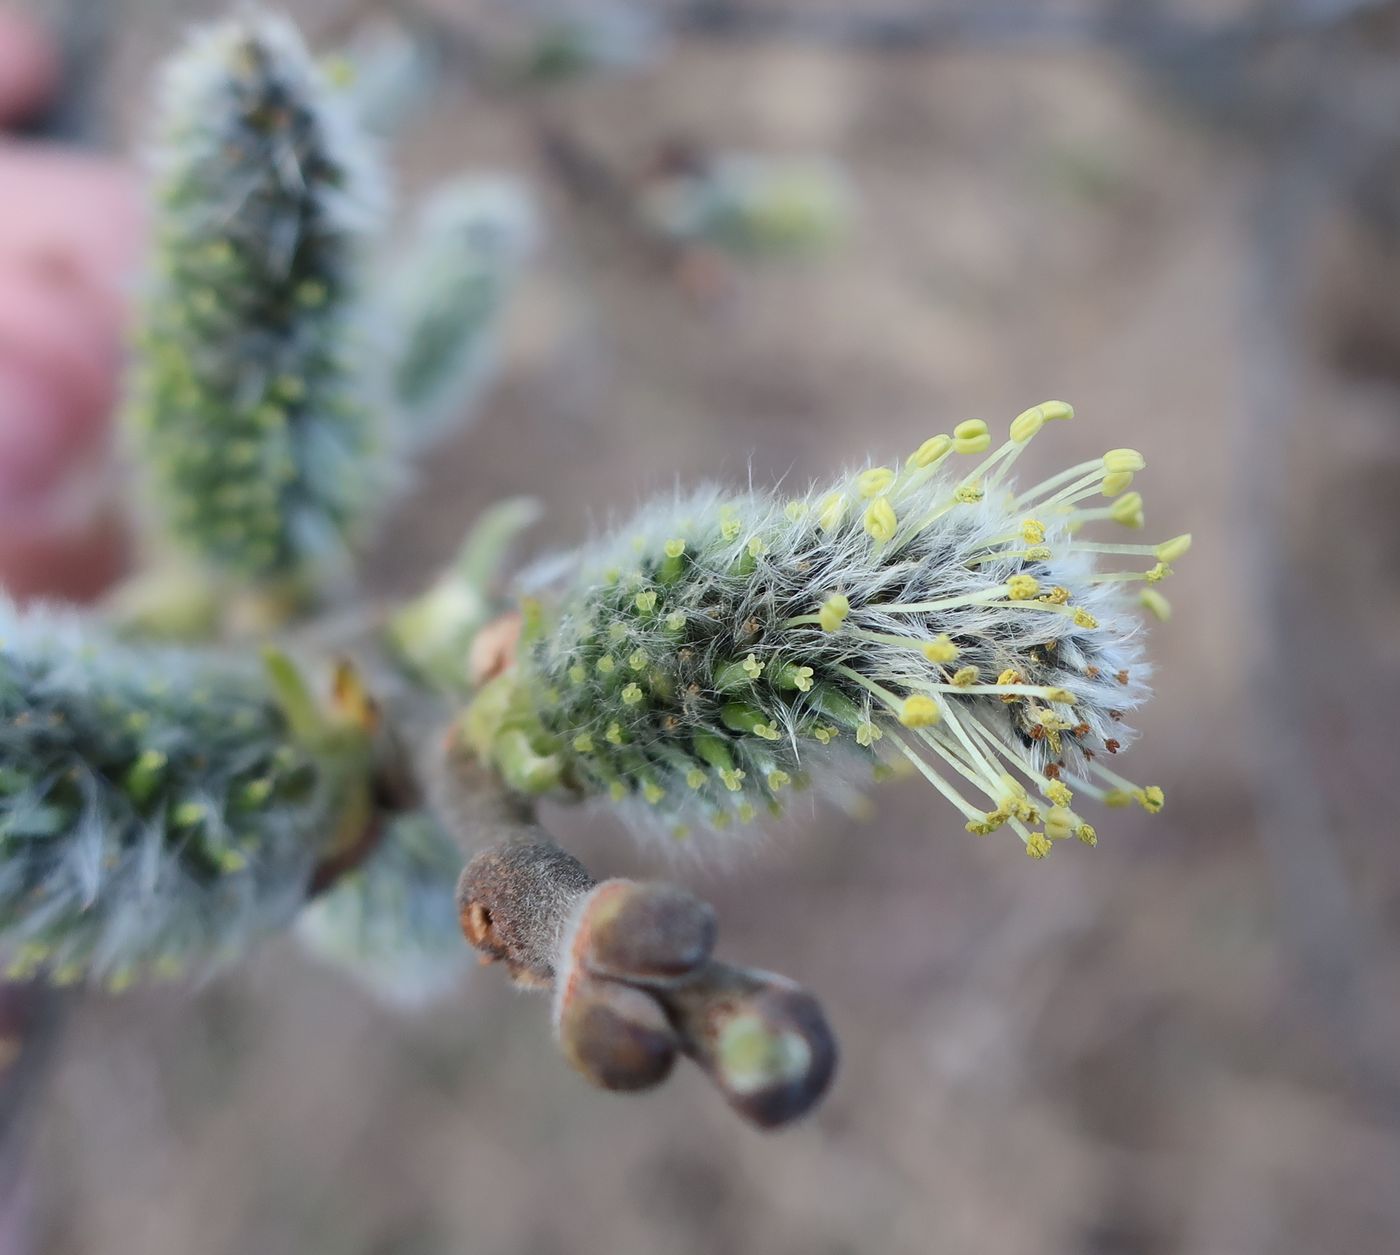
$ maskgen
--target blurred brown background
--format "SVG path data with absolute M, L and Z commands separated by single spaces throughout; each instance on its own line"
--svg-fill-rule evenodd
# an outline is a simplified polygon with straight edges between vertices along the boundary
M 834 1092 L 811 1121 L 775 1137 L 745 1130 L 690 1069 L 645 1099 L 590 1092 L 550 1045 L 544 1001 L 513 994 L 495 971 L 473 972 L 449 1004 L 405 1019 L 281 942 L 193 997 L 166 991 L 88 1000 L 72 1014 L 36 1131 L 40 1249 L 77 1255 L 471 1255 L 1175 1252 L 1226 1255 L 1400 1250 L 1400 810 L 1394 799 L 1400 660 L 1400 4 L 1151 3 L 949 7 L 916 0 L 765 4 L 660 6 L 678 27 L 640 66 L 525 91 L 495 91 L 450 67 L 397 143 L 402 189 L 469 165 L 520 174 L 544 204 L 547 240 L 512 314 L 504 373 L 474 427 L 436 457 L 375 555 L 378 590 L 418 588 L 486 502 L 523 491 L 549 504 L 538 545 L 562 543 L 674 481 L 809 479 L 873 453 L 892 458 L 966 416 L 1001 426 L 1028 404 L 1064 396 L 1080 417 L 1043 435 L 1027 458 L 1045 471 L 1119 444 L 1143 449 L 1149 530 L 1197 537 L 1169 588 L 1176 617 L 1151 631 L 1158 685 L 1129 767 L 1168 792 L 1164 815 L 1104 815 L 1099 850 L 1063 849 L 1042 866 L 998 838 L 976 841 L 915 781 L 887 787 L 868 822 L 822 811 L 789 824 L 757 855 L 720 871 L 662 863 L 586 816 L 560 815 L 558 829 L 597 871 L 677 876 L 716 903 L 725 952 L 791 974 L 820 993 L 845 1050 Z M 859 212 L 846 242 L 804 264 L 746 265 L 702 284 L 639 241 L 606 199 L 578 193 L 541 142 L 560 128 L 613 172 L 639 173 L 666 142 L 834 158 L 850 176 Z M 90 87 L 105 144 L 136 140 L 149 69 L 207 2 L 50 3 L 102 52 Z M 433 19 L 476 40 L 527 27 L 542 7 L 434 0 Z M 288 2 L 311 36 L 345 33 L 368 8 Z

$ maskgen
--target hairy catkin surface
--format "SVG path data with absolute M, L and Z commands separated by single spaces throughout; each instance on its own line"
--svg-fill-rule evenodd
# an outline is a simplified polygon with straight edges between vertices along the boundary
M 75 980 L 89 975 L 120 984 L 139 974 L 173 975 L 238 955 L 252 938 L 286 923 L 300 904 L 317 854 L 333 836 L 344 804 L 333 771 L 295 738 L 257 673 L 223 660 L 167 651 L 134 651 L 90 630 L 71 614 L 20 612 L 0 599 L 0 956 L 17 975 L 43 968 L 56 980 Z
M 412 814 L 395 819 L 370 858 L 304 911 L 296 929 L 303 943 L 317 956 L 345 970 L 387 1002 L 401 1006 L 420 1006 L 445 993 L 462 975 L 471 962 L 471 950 L 464 945 L 453 893 L 464 861 L 461 848 L 430 815 Z
M 929 442 L 900 470 L 875 466 L 789 502 L 761 492 L 707 492 L 649 509 L 623 531 L 541 574 L 526 605 L 526 641 L 516 671 L 480 698 L 471 736 L 492 727 L 495 759 L 526 790 L 558 787 L 622 803 L 642 827 L 683 834 L 696 819 L 715 829 L 781 810 L 789 789 L 828 784 L 892 764 L 922 772 L 979 833 L 1009 824 L 1037 857 L 1067 834 L 1092 844 L 1095 831 L 1070 809 L 1071 786 L 1112 805 L 1133 801 L 1160 810 L 1160 789 L 1139 789 L 1104 765 L 1132 740 L 1123 717 L 1147 696 L 1132 582 L 1157 583 L 1190 537 L 1152 546 L 1087 544 L 1080 529 L 1109 516 L 1131 528 L 1141 525 L 1141 497 L 1124 493 L 1141 455 L 1120 449 L 1018 494 L 1004 471 L 1044 419 L 1073 413 L 1057 402 L 1019 418 L 1013 439 L 979 465 L 955 470 L 958 454 L 985 453 L 991 440 L 980 422 Z M 1158 565 L 1145 572 L 1100 573 L 1094 566 L 1100 551 L 1159 554 Z M 1141 603 L 1163 613 L 1166 601 L 1149 589 Z M 1111 506 L 1080 505 L 1091 496 L 1120 499 Z
M 258 15 L 200 32 L 165 72 L 155 144 L 155 260 L 143 306 L 130 410 L 141 460 L 149 467 L 164 528 L 211 565 L 250 579 L 322 578 L 342 567 L 380 492 L 384 469 L 358 301 L 363 249 L 380 216 L 383 176 L 348 107 L 324 81 L 292 25 Z
M 533 207 L 522 188 L 505 179 L 462 176 L 431 190 L 420 209 L 413 238 L 398 258 L 386 289 L 386 317 L 396 341 L 390 383 L 403 438 L 413 447 L 432 440 L 471 418 L 477 395 L 491 377 L 502 315 L 537 231 Z

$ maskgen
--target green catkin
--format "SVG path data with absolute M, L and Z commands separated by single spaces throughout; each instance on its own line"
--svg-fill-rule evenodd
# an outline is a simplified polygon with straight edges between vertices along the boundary
M 75 616 L 19 611 L 0 598 L 0 960 L 14 976 L 42 970 L 55 980 L 101 979 L 121 984 L 137 976 L 170 976 L 237 957 L 253 938 L 289 922 L 304 898 L 309 875 L 320 854 L 366 817 L 365 746 L 295 732 L 263 675 L 223 660 L 164 650 L 135 650 L 89 630 Z
M 397 344 L 392 363 L 392 391 L 404 439 L 412 446 L 437 438 L 453 424 L 466 422 L 495 365 L 499 324 L 535 233 L 533 209 L 522 188 L 508 180 L 470 177 L 450 181 L 429 194 L 418 217 L 415 234 L 391 274 L 387 292 L 387 321 Z
M 655 507 L 616 536 L 541 575 L 526 606 L 526 628 L 516 667 L 484 689 L 463 721 L 462 734 L 522 792 L 562 790 L 619 801 L 642 828 L 680 834 L 696 822 L 720 829 L 781 808 L 790 791 L 809 781 L 828 787 L 911 765 L 932 782 L 977 833 L 1008 825 L 1036 858 L 1067 834 L 1092 845 L 1096 832 L 1068 808 L 1075 790 L 1113 805 L 1124 799 L 1160 810 L 1161 790 L 1133 786 L 1103 765 L 1132 740 L 1122 717 L 1148 696 L 1130 579 L 1160 580 L 1190 537 L 1154 546 L 1087 545 L 1078 530 L 1104 512 L 1075 506 L 1084 496 L 1121 494 L 1142 457 L 1121 449 L 1016 496 L 1003 472 L 1047 418 L 1069 417 L 1070 407 L 1055 401 L 1021 415 L 1001 449 L 951 474 L 946 460 L 989 451 L 986 424 L 970 422 L 921 446 L 902 469 L 873 467 L 787 503 L 759 491 L 729 496 L 714 492 Z M 1093 562 L 1105 550 L 1159 558 L 1148 572 L 1101 575 Z
M 463 944 L 453 893 L 462 866 L 461 848 L 428 816 L 413 813 L 394 821 L 367 862 L 306 908 L 296 924 L 299 937 L 314 955 L 348 972 L 386 1002 L 399 1006 L 420 1006 L 448 992 L 470 966 L 471 950 Z
M 325 83 L 293 27 L 279 19 L 258 16 L 233 21 L 199 33 L 166 71 L 155 144 L 154 259 L 139 326 L 129 412 L 141 462 L 150 468 L 157 524 L 209 566 L 253 582 L 323 579 L 342 571 L 384 487 L 379 435 L 358 303 L 364 249 L 381 216 L 384 178 L 346 103 Z

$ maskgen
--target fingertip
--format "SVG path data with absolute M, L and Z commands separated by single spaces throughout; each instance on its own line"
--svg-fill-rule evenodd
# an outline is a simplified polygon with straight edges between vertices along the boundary
M 128 537 L 123 521 L 113 507 L 96 509 L 80 519 L 52 522 L 41 519 L 38 510 L 16 518 L 0 518 L 0 589 L 20 602 L 43 598 L 81 603 L 95 600 L 116 581 L 128 564 Z
M 116 392 L 120 346 L 116 329 L 91 316 L 79 292 L 66 292 L 24 274 L 0 270 L 0 504 L 11 506 L 50 494 L 75 465 L 98 454 L 106 443 Z
M 146 241 L 146 208 L 137 171 L 120 163 L 50 145 L 0 142 L 0 185 L 23 193 L 5 198 L 3 231 L 0 235 L 0 264 L 58 266 L 72 271 L 114 315 L 124 311 L 132 277 Z
M 23 121 L 37 114 L 54 96 L 60 76 L 60 58 L 54 43 L 35 20 L 21 12 L 8 8 L 0 8 L 0 124 L 6 125 Z

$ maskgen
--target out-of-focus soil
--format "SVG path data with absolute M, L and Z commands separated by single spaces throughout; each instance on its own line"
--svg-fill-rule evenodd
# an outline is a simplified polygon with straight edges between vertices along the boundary
M 473 427 L 432 458 L 373 560 L 380 592 L 411 591 L 437 567 L 481 506 L 510 493 L 536 494 L 549 506 L 538 545 L 564 544 L 654 491 L 707 479 L 803 482 L 871 454 L 894 458 L 965 416 L 1001 425 L 1029 403 L 1064 396 L 1080 416 L 1040 436 L 1025 460 L 1046 471 L 1117 445 L 1140 447 L 1151 533 L 1194 532 L 1197 545 L 1169 586 L 1176 616 L 1150 632 L 1158 692 L 1124 768 L 1168 792 L 1165 813 L 1097 816 L 1101 843 L 1033 864 L 1006 834 L 976 840 L 915 781 L 885 787 L 868 818 L 802 813 L 754 855 L 708 871 L 632 848 L 600 818 L 561 814 L 558 827 L 599 871 L 675 875 L 716 903 L 725 953 L 791 974 L 821 993 L 845 1051 L 833 1093 L 814 1119 L 776 1137 L 745 1130 L 691 1070 L 645 1099 L 592 1093 L 554 1054 L 543 1001 L 511 993 L 497 971 L 472 972 L 449 1003 L 405 1019 L 282 943 L 193 997 L 168 990 L 88 1001 L 75 1016 L 40 1129 L 42 1218 L 54 1252 L 148 1255 L 502 1255 L 798 1253 L 1377 1252 L 1400 1247 L 1399 1065 L 1357 1051 L 1297 977 L 1295 921 L 1275 906 L 1277 869 L 1255 827 L 1246 674 L 1260 632 L 1241 591 L 1238 430 L 1252 330 L 1243 298 L 1255 156 L 1107 53 L 875 55 L 797 47 L 682 44 L 651 69 L 557 88 L 545 105 L 623 169 L 640 167 L 660 139 L 689 134 L 720 148 L 829 154 L 846 166 L 859 198 L 858 224 L 847 244 L 813 263 L 746 267 L 720 301 L 700 302 L 599 214 L 569 201 L 541 163 L 532 106 L 445 86 L 403 137 L 398 163 L 405 191 L 468 165 L 523 175 L 544 201 L 548 239 L 511 317 L 503 376 Z M 1394 993 L 1399 866 L 1387 731 L 1398 692 L 1396 507 L 1400 438 L 1394 383 L 1336 373 L 1320 326 L 1303 347 L 1304 429 L 1295 443 L 1282 552 L 1301 568 L 1338 637 L 1296 663 L 1297 704 L 1334 831 L 1318 834 L 1357 879 L 1362 947 Z M 172 41 L 166 6 L 150 5 L 121 32 L 112 91 L 131 118 L 147 67 Z M 1325 253 L 1335 303 L 1377 297 L 1341 226 Z

